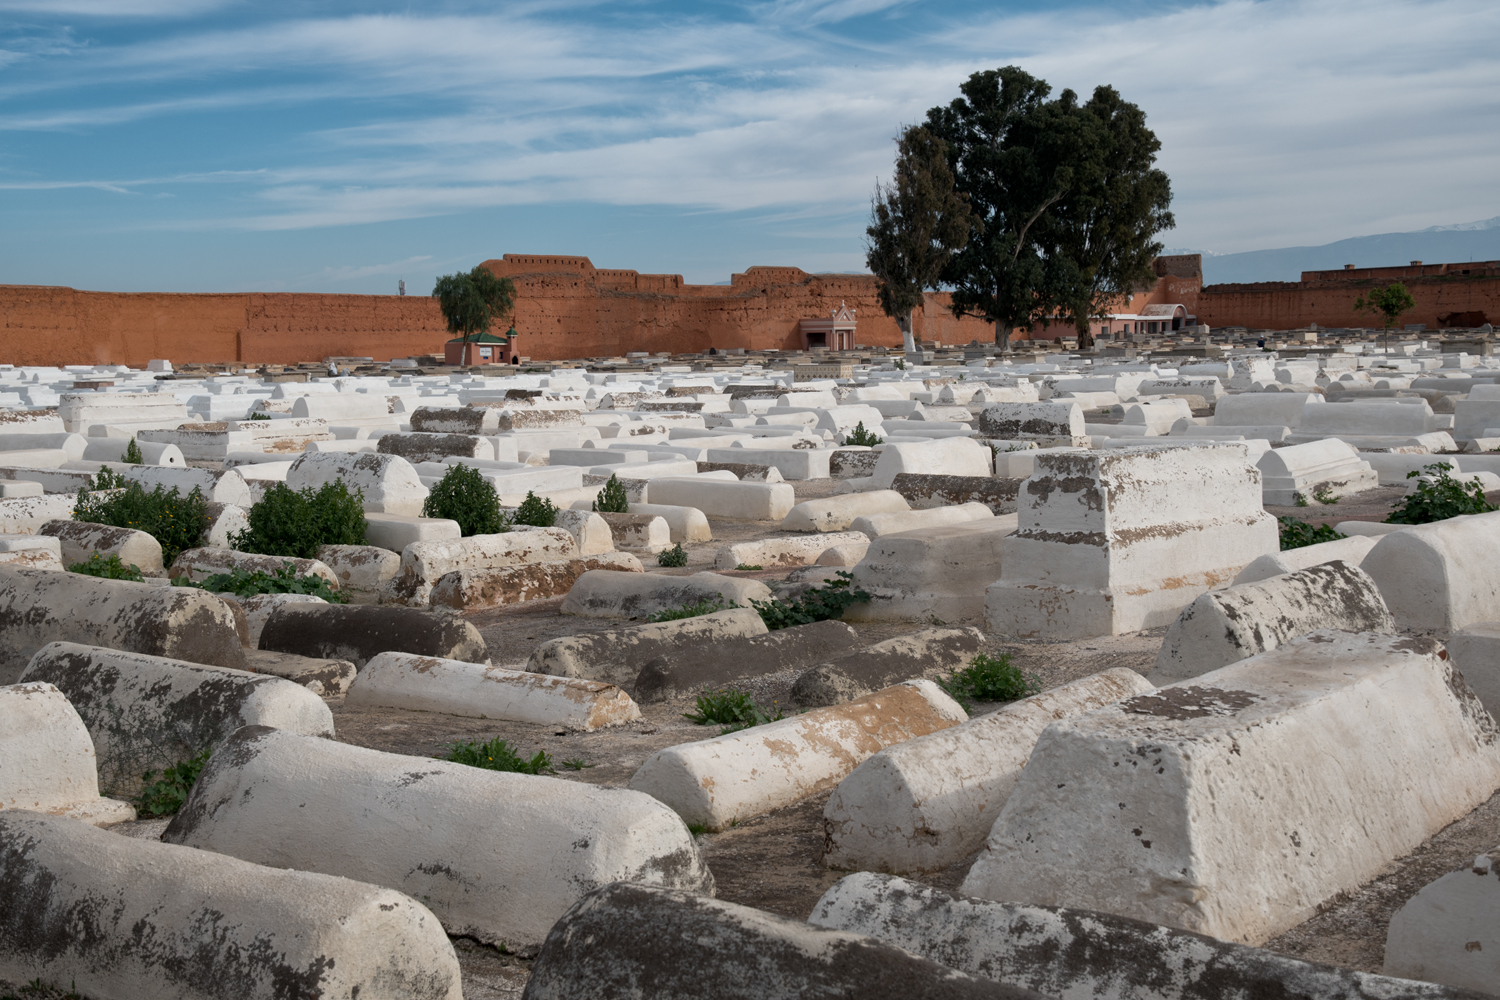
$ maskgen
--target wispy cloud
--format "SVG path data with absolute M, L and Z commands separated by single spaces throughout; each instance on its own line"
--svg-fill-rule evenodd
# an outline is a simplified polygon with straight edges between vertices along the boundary
M 511 6 L 497 13 L 391 14 L 268 19 L 76 47 L 21 79 L 0 79 L 0 131 L 104 134 L 124 123 L 172 122 L 285 109 L 289 126 L 221 178 L 236 190 L 204 211 L 152 224 L 272 232 L 459 214 L 483 207 L 573 202 L 832 216 L 861 211 L 877 177 L 888 174 L 895 130 L 952 97 L 968 73 L 1010 62 L 1084 94 L 1105 81 L 1149 111 L 1177 196 L 1178 241 L 1229 251 L 1493 215 L 1493 164 L 1500 155 L 1500 65 L 1491 56 L 1500 14 L 1493 0 L 1230 0 L 1135 11 L 1111 7 L 967 10 L 961 15 L 912 17 L 908 0 L 777 0 L 743 7 L 737 19 L 662 13 L 652 5 Z M 0 189 L 45 184 L 130 192 L 143 184 L 67 173 L 66 177 L 0 183 Z M 900 29 L 845 38 L 838 24 L 869 17 L 900 19 Z M 126 3 L 142 16 L 193 8 L 191 0 Z M 80 13 L 98 4 L 67 0 Z
M 228 6 L 228 0 L 0 0 L 0 11 L 9 11 L 45 14 L 52 16 L 79 16 L 91 18 L 177 18 L 197 15 Z

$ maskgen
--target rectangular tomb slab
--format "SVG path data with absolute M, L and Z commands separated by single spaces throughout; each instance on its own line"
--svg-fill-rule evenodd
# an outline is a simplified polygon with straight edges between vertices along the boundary
M 1496 724 L 1433 640 L 1325 630 L 1200 676 L 1047 728 L 960 891 L 980 898 L 1093 909 L 1255 945 L 1307 919 L 1336 894 L 1356 887 L 1488 798 L 1500 784 L 1500 742 Z
M 1023 636 L 1090 638 L 1170 624 L 1199 594 L 1230 582 L 1251 560 L 1279 550 L 1276 520 L 1261 507 L 1261 472 L 1250 462 L 1245 444 L 1226 443 L 1192 447 L 1143 446 L 1098 452 L 1057 453 L 1038 457 L 1033 475 L 1021 487 L 1017 531 L 1005 540 L 1000 577 L 986 592 L 986 616 L 992 630 Z

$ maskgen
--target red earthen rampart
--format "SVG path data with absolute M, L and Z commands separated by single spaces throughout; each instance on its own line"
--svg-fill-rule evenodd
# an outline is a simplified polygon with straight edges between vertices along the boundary
M 1199 295 L 1197 313 L 1199 320 L 1213 328 L 1233 326 L 1275 330 L 1304 328 L 1313 323 L 1321 327 L 1359 327 L 1382 326 L 1383 316 L 1354 310 L 1355 301 L 1392 279 L 1345 279 L 1342 272 L 1333 272 L 1338 278 L 1320 281 L 1209 285 Z M 1490 323 L 1500 320 L 1500 271 L 1466 275 L 1451 273 L 1442 276 L 1406 277 L 1402 280 L 1417 305 L 1399 319 L 1399 324 L 1423 324 L 1435 330 L 1447 325 L 1443 318 L 1463 313 L 1481 313 Z

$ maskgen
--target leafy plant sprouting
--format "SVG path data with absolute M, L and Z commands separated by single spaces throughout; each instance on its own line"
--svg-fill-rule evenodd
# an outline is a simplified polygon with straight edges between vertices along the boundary
M 734 689 L 707 691 L 696 698 L 696 710 L 692 713 L 684 713 L 684 718 L 698 725 L 721 725 L 720 736 L 785 718 L 783 711 L 777 707 L 773 716 L 757 705 L 747 693 Z
M 274 574 L 237 568 L 227 573 L 213 575 L 192 586 L 217 593 L 227 592 L 246 599 L 261 594 L 294 594 L 315 596 L 331 603 L 347 603 L 347 598 L 341 593 L 332 589 L 325 578 L 316 574 L 297 575 L 294 564 L 286 561 Z
M 1411 471 L 1406 478 L 1413 478 L 1425 473 L 1436 476 L 1436 480 L 1419 483 L 1415 492 L 1407 495 L 1400 506 L 1386 519 L 1386 523 L 1407 524 L 1424 524 L 1457 516 L 1490 512 L 1500 509 L 1488 502 L 1482 485 L 1476 481 L 1465 483 L 1451 477 L 1452 464 L 1439 462 L 1424 466 L 1423 472 Z
M 253 412 L 249 414 L 247 419 L 252 420 L 263 420 L 268 421 L 272 419 L 269 414 L 261 412 Z
M 1306 507 L 1310 506 L 1308 499 L 1302 492 L 1296 492 L 1294 495 L 1294 505 L 1298 507 Z
M 144 531 L 154 536 L 161 545 L 164 565 L 170 566 L 181 550 L 198 546 L 211 521 L 206 500 L 197 486 L 184 498 L 175 486 L 169 491 L 159 484 L 149 493 L 138 483 L 130 482 L 118 491 L 103 497 L 95 497 L 80 488 L 74 512 L 74 520 Z
M 629 501 L 624 485 L 620 483 L 616 474 L 611 476 L 599 493 L 593 504 L 593 511 L 603 513 L 629 513 Z
M 145 578 L 142 572 L 136 564 L 124 565 L 117 554 L 112 554 L 106 558 L 100 552 L 93 552 L 86 561 L 73 564 L 67 567 L 68 571 L 81 574 L 108 579 L 142 582 Z
M 682 605 L 676 608 L 665 609 L 647 617 L 647 622 L 652 623 L 686 619 L 728 610 L 730 606 L 721 601 L 705 600 L 694 603 Z
M 1340 499 L 1331 489 L 1325 485 L 1316 490 L 1313 495 L 1314 499 L 1321 504 L 1330 505 L 1338 504 Z
M 1280 550 L 1284 551 L 1347 537 L 1325 523 L 1316 527 L 1290 516 L 1280 516 L 1278 520 Z
M 844 446 L 860 446 L 871 447 L 883 443 L 883 438 L 868 431 L 860 420 L 851 432 L 844 437 L 843 442 Z
M 980 652 L 971 662 L 970 667 L 953 671 L 949 678 L 938 683 L 967 709 L 974 702 L 1001 702 L 1018 700 L 1041 690 L 1040 680 L 1034 675 L 1024 673 L 1013 664 L 1008 653 L 994 657 Z
M 122 462 L 129 464 L 144 464 L 144 459 L 136 439 L 132 437 L 123 455 Z
M 534 492 L 528 491 L 526 497 L 518 507 L 511 519 L 513 524 L 537 527 L 554 527 L 559 508 L 550 499 L 538 497 Z
M 231 543 L 235 549 L 246 552 L 296 558 L 315 558 L 319 547 L 332 544 L 364 545 L 366 528 L 362 491 L 349 492 L 340 478 L 315 490 L 310 487 L 294 491 L 283 483 L 273 483 L 249 510 L 247 529 L 232 536 Z
M 751 564 L 741 563 L 736 566 L 736 571 L 758 571 L 763 569 L 763 566 L 759 564 Z
M 750 601 L 762 618 L 768 629 L 773 630 L 841 618 L 849 606 L 870 599 L 869 592 L 851 589 L 852 575 L 846 571 L 838 571 L 835 579 L 820 587 L 809 588 L 801 597 L 790 603 L 774 598 L 768 601 Z
M 107 468 L 101 468 L 93 478 L 88 487 L 89 491 L 102 491 L 125 488 L 129 484 L 123 475 Z
M 687 565 L 688 555 L 679 541 L 672 549 L 663 550 L 657 554 L 658 565 L 665 567 L 683 567 Z
M 176 814 L 184 803 L 191 789 L 209 760 L 212 750 L 206 749 L 197 755 L 166 768 L 159 779 L 152 781 L 157 772 L 148 770 L 142 777 L 147 783 L 135 800 L 138 814 L 142 819 Z
M 494 486 L 478 469 L 462 464 L 457 464 L 450 467 L 437 484 L 432 487 L 422 509 L 422 516 L 432 518 L 445 518 L 458 522 L 463 537 L 481 534 L 495 534 L 510 531 L 511 521 L 501 513 L 498 494 Z
M 561 761 L 560 765 L 565 768 L 572 771 L 580 771 L 598 766 L 587 762 L 581 757 Z
M 537 775 L 554 771 L 551 757 L 546 751 L 540 750 L 530 758 L 520 756 L 517 749 L 503 739 L 497 737 L 481 744 L 470 741 L 455 742 L 446 755 L 441 759 L 474 767 L 498 771 Z

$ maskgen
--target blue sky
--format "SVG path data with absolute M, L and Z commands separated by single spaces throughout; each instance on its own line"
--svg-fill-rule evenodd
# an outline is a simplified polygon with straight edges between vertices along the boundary
M 0 281 L 114 290 L 392 292 L 401 277 L 416 295 L 429 292 L 434 277 L 507 252 L 586 254 L 599 266 L 684 274 L 690 281 L 717 282 L 753 264 L 793 264 L 809 270 L 863 270 L 862 236 L 875 179 L 889 176 L 895 131 L 951 97 L 969 72 L 1011 63 L 1082 93 L 1108 82 L 1145 109 L 1164 146 L 1161 163 L 1173 179 L 1178 226 L 1166 244 L 1232 253 L 1490 218 L 1500 212 L 1500 59 L 1500 5 L 1491 0 L 1234 0 L 1203 4 L 827 0 L 370 4 L 228 0 L 0 0 Z

